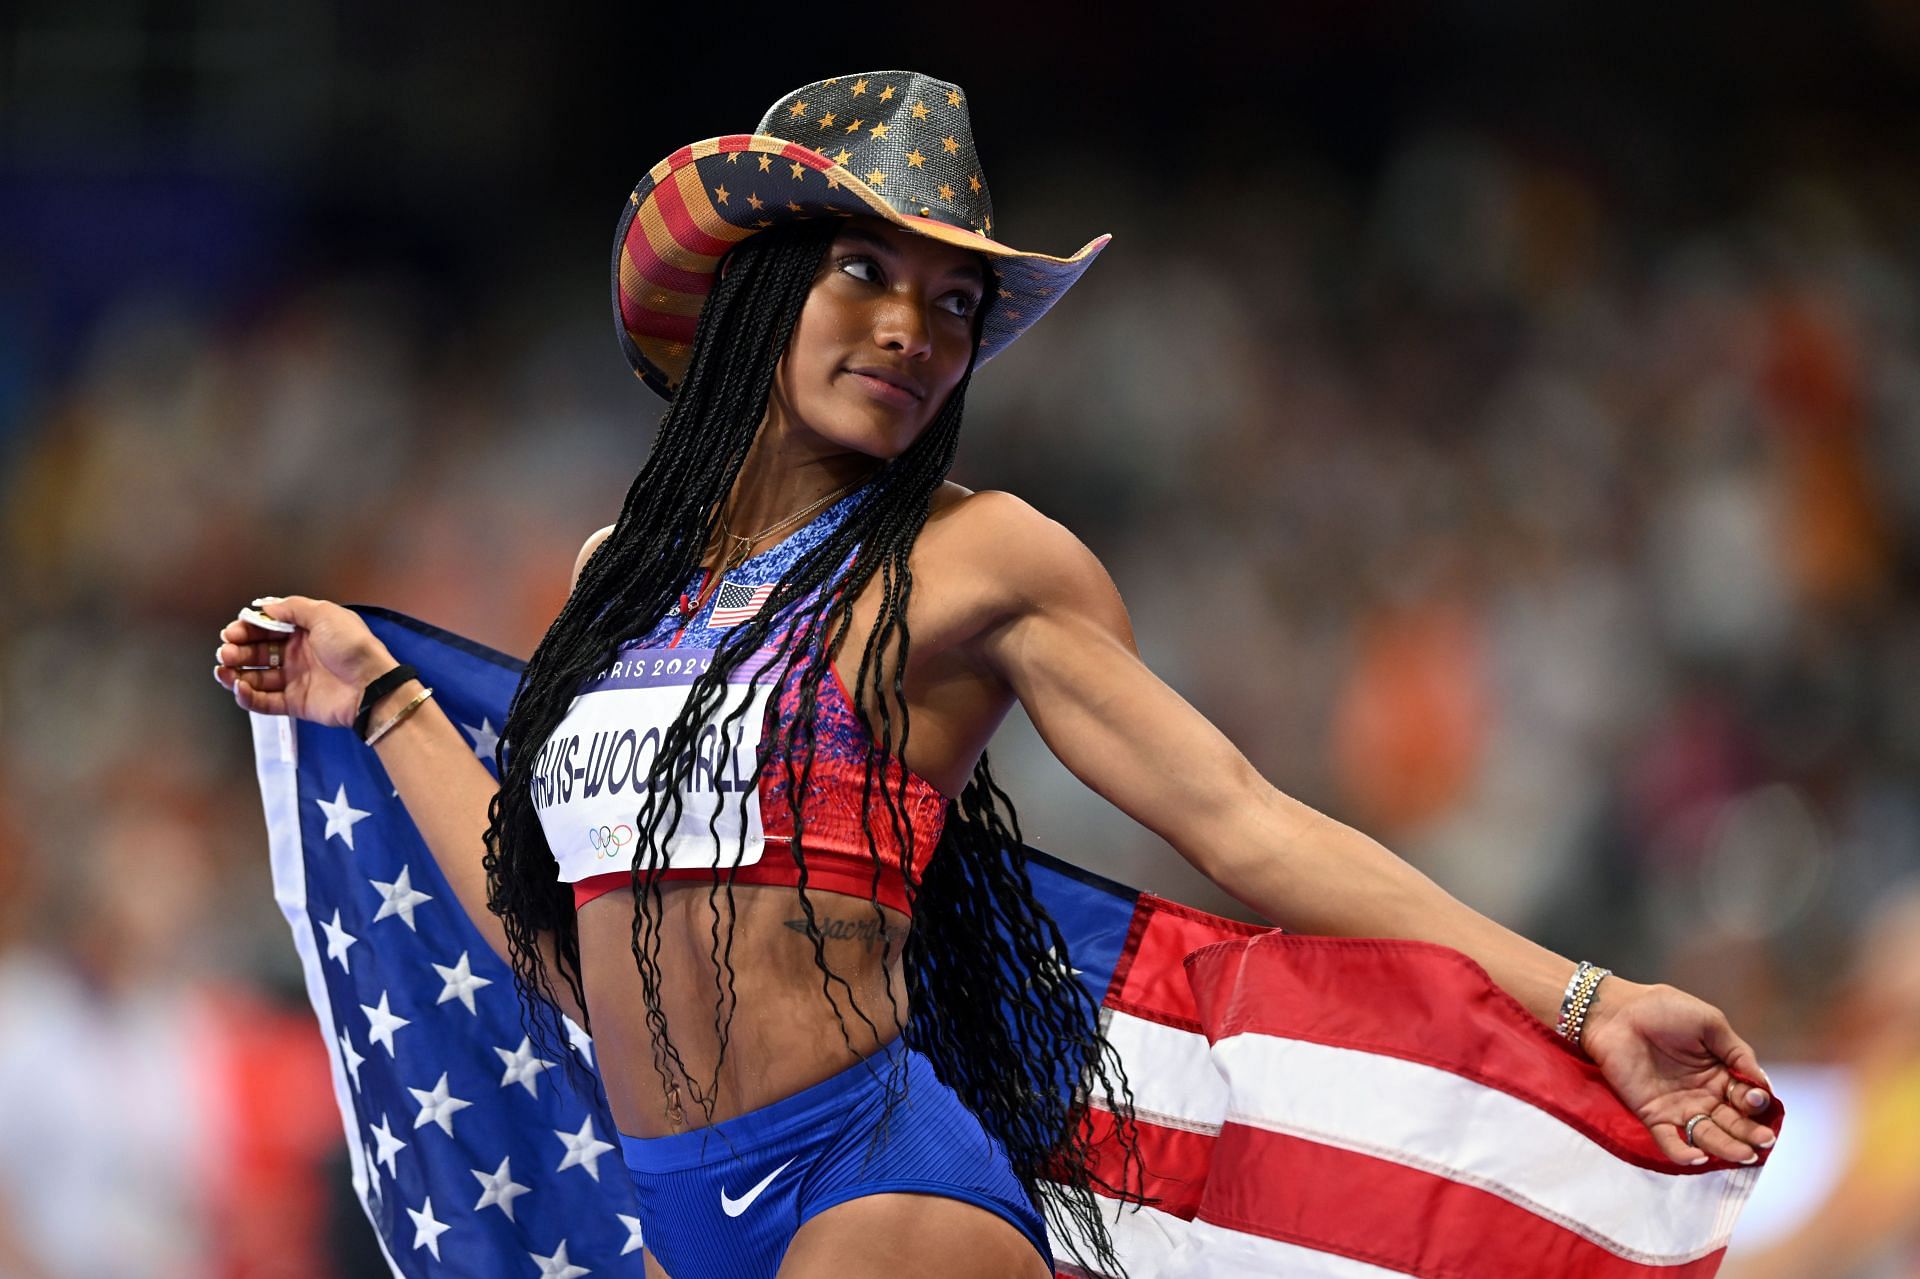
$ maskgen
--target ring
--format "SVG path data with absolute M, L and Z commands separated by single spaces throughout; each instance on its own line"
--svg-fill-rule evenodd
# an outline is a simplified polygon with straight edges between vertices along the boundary
M 278 669 L 281 664 L 281 646 L 277 643 L 269 644 L 269 669 Z
M 1738 1109 L 1738 1103 L 1735 1098 L 1734 1094 L 1739 1085 L 1740 1081 L 1734 1078 L 1730 1078 L 1726 1090 L 1725 1098 L 1728 1103 Z
M 1690 1118 L 1685 1125 L 1684 1138 L 1687 1145 L 1698 1148 L 1693 1140 L 1693 1133 L 1696 1125 L 1710 1118 L 1707 1114 L 1699 1114 Z

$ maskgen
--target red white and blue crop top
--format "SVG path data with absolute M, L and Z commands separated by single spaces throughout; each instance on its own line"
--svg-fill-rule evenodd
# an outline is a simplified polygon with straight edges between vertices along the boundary
M 679 604 L 649 634 L 622 645 L 616 660 L 587 680 L 539 754 L 530 788 L 562 881 L 573 883 L 576 909 L 605 892 L 630 886 L 642 789 L 663 735 L 728 630 L 752 617 L 782 574 L 833 531 L 863 496 L 864 487 L 834 502 L 805 527 L 738 567 L 700 604 L 708 570 L 697 570 Z M 724 879 L 738 855 L 735 884 L 799 884 L 786 765 L 777 752 L 753 775 L 762 736 L 775 740 L 799 712 L 805 655 L 776 691 L 771 663 L 780 637 L 777 625 L 769 642 L 730 675 L 726 699 L 696 738 L 692 774 L 683 786 L 680 821 L 656 833 L 665 856 L 661 881 Z M 817 694 L 812 775 L 802 807 L 807 888 L 868 898 L 910 914 L 901 868 L 902 854 L 880 785 L 897 798 L 905 772 L 904 824 L 911 829 L 913 883 L 916 889 L 942 833 L 949 801 L 931 784 L 890 757 L 875 779 L 867 823 L 861 821 L 861 797 L 869 739 L 831 662 Z M 746 714 L 722 732 L 729 716 L 748 696 L 750 676 L 765 670 Z M 871 825 L 880 865 L 878 892 L 865 830 Z M 803 600 L 792 613 L 811 612 Z

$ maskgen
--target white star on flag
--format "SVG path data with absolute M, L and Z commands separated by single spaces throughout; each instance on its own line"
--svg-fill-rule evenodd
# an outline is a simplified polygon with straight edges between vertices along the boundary
M 314 801 L 327 817 L 323 839 L 340 836 L 351 851 L 354 846 L 353 827 L 359 821 L 371 816 L 370 811 L 354 809 L 347 800 L 345 784 L 340 783 L 334 801 L 316 798 Z
M 346 1067 L 356 1091 L 360 1088 L 359 1068 L 365 1059 L 352 1045 L 349 1033 L 343 1029 L 338 1037 L 338 1041 Z
M 376 1197 L 380 1197 L 383 1193 L 380 1178 L 376 1175 L 368 1178 L 367 1183 L 370 1193 Z M 373 1168 L 377 1161 L 376 1153 L 362 1142 L 362 1151 L 367 1168 Z
M 514 1219 L 513 1199 L 530 1191 L 530 1187 L 515 1182 L 510 1176 L 510 1157 L 502 1160 L 500 1166 L 492 1175 L 476 1170 L 469 1170 L 481 1184 L 483 1192 L 479 1200 L 474 1206 L 475 1213 L 489 1206 L 498 1207 L 510 1221 Z
M 499 735 L 491 726 L 490 719 L 483 717 L 482 725 L 477 728 L 463 723 L 459 725 L 473 740 L 473 746 L 476 756 L 487 762 L 492 762 Z
M 370 1127 L 370 1131 L 378 1144 L 378 1149 L 372 1159 L 386 1165 L 389 1175 L 397 1177 L 397 1170 L 394 1156 L 409 1144 L 393 1135 L 388 1118 L 383 1113 L 381 1123 Z
M 409 1087 L 408 1091 L 422 1106 L 414 1125 L 416 1130 L 430 1122 L 437 1123 L 449 1137 L 453 1136 L 452 1116 L 460 1110 L 467 1108 L 473 1103 L 450 1096 L 448 1073 L 444 1071 L 432 1090 L 422 1090 Z
M 471 970 L 469 953 L 464 950 L 455 966 L 431 965 L 445 983 L 435 1003 L 444 1003 L 453 998 L 458 998 L 470 1013 L 477 1013 L 473 996 L 475 990 L 493 984 L 490 979 L 475 976 Z
M 378 1006 L 359 1005 L 367 1016 L 370 1024 L 369 1035 L 370 1042 L 384 1044 L 391 1059 L 396 1053 L 393 1035 L 397 1030 L 410 1024 L 408 1019 L 401 1018 L 391 1013 L 388 1006 L 389 996 L 384 990 Z
M 563 1015 L 563 1020 L 571 1046 L 582 1056 L 590 1067 L 594 1065 L 592 1041 L 588 1033 L 569 1016 Z
M 569 1133 L 563 1130 L 554 1130 L 555 1135 L 566 1145 L 567 1152 L 555 1171 L 561 1171 L 577 1165 L 585 1168 L 594 1180 L 598 1181 L 597 1160 L 615 1147 L 611 1144 L 598 1140 L 593 1131 L 591 1115 L 584 1118 L 579 1132 Z
M 374 921 L 397 915 L 403 920 L 410 930 L 418 931 L 412 911 L 420 904 L 432 900 L 432 896 L 415 890 L 410 884 L 410 867 L 403 865 L 398 877 L 392 882 L 369 880 L 383 898 L 382 905 L 374 917 Z
M 634 1216 L 616 1213 L 617 1218 L 629 1232 L 629 1236 L 622 1248 L 620 1255 L 627 1255 L 643 1247 L 643 1235 L 640 1219 Z
M 537 1079 L 540 1072 L 553 1067 L 556 1063 L 538 1058 L 531 1047 L 530 1038 L 523 1036 L 521 1043 L 515 1051 L 494 1046 L 494 1051 L 506 1066 L 501 1082 L 502 1088 L 517 1083 L 522 1085 L 531 1096 L 538 1097 Z
M 350 972 L 350 968 L 347 951 L 358 939 L 347 933 L 341 925 L 340 911 L 336 908 L 331 921 L 322 921 L 321 926 L 327 937 L 326 957 L 339 963 L 344 972 Z
M 577 1279 L 591 1272 L 586 1268 L 570 1264 L 567 1257 L 567 1242 L 563 1239 L 555 1253 L 550 1256 L 543 1256 L 533 1253 L 528 1254 L 540 1267 L 540 1279 Z
M 436 1261 L 440 1259 L 438 1241 L 441 1234 L 451 1228 L 449 1224 L 440 1222 L 434 1218 L 430 1195 L 419 1210 L 408 1208 L 407 1212 L 415 1227 L 413 1246 L 416 1250 L 423 1246 L 428 1247 Z

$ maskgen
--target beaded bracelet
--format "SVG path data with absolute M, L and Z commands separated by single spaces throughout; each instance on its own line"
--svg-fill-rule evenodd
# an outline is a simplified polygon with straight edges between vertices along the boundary
M 1563 997 L 1556 1032 L 1578 1047 L 1582 1047 L 1580 1038 L 1586 1016 L 1601 980 L 1612 974 L 1610 969 L 1597 967 L 1585 961 L 1580 961 Z

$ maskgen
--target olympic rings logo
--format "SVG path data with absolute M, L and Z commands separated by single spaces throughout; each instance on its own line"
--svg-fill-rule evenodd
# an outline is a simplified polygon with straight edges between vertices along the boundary
M 625 846 L 633 840 L 633 830 L 628 826 L 624 824 L 617 827 L 600 826 L 587 828 L 589 843 L 596 851 L 596 860 L 612 860 L 621 857 Z

